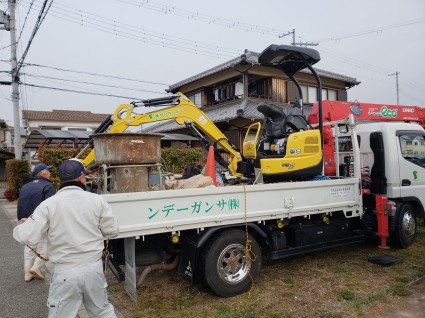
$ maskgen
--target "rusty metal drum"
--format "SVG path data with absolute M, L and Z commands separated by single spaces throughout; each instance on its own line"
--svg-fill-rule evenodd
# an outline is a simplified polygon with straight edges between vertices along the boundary
M 95 159 L 96 163 L 105 164 L 117 164 L 121 165 L 132 164 L 139 164 L 158 163 L 161 159 L 161 153 L 160 142 L 162 135 L 149 133 L 110 133 L 108 134 L 96 134 L 92 135 L 95 153 Z
M 144 166 L 134 167 L 125 167 L 117 166 L 115 167 L 111 167 L 110 172 L 112 178 L 111 182 L 110 193 L 119 193 L 138 192 L 149 191 L 149 168 Z

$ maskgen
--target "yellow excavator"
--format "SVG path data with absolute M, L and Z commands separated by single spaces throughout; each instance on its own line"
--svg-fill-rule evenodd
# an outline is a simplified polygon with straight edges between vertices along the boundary
M 230 154 L 230 163 L 224 161 L 216 150 L 216 159 L 221 165 L 225 165 L 234 176 L 242 177 L 242 174 L 238 173 L 238 166 L 242 161 L 242 156 L 235 148 L 228 139 L 200 109 L 182 93 L 177 93 L 176 95 L 155 99 L 143 100 L 139 103 L 125 104 L 121 104 L 115 111 L 111 117 L 104 121 L 94 133 L 100 133 L 104 132 L 111 133 L 117 133 L 124 132 L 129 126 L 139 126 L 144 124 L 157 122 L 171 119 L 175 119 L 177 124 L 186 126 L 192 129 L 197 133 L 199 138 L 204 142 L 205 146 L 210 145 L 203 134 L 221 146 L 223 150 Z M 142 114 L 134 114 L 134 108 L 139 106 L 152 107 L 159 107 L 169 106 L 158 110 Z M 82 161 L 84 165 L 88 165 L 95 161 L 95 154 L 93 149 Z M 84 151 L 83 151 L 76 157 L 79 158 Z
M 310 177 L 322 174 L 323 164 L 323 144 L 322 123 L 319 119 L 319 129 L 310 129 L 309 125 L 302 113 L 302 92 L 300 86 L 293 76 L 297 72 L 305 68 L 309 68 L 315 77 L 318 84 L 319 108 L 319 115 L 321 104 L 321 86 L 319 77 L 311 66 L 320 60 L 319 52 L 308 48 L 282 45 L 271 45 L 260 54 L 258 62 L 262 65 L 277 68 L 283 71 L 298 87 L 300 99 L 296 101 L 287 115 L 280 106 L 264 103 L 258 105 L 257 110 L 263 114 L 265 118 L 263 123 L 254 123 L 248 129 L 244 140 L 241 154 L 228 139 L 204 113 L 182 93 L 171 96 L 120 105 L 110 117 L 102 123 L 94 133 L 116 133 L 123 132 L 129 127 L 173 119 L 180 125 L 184 125 L 195 132 L 208 149 L 209 143 L 206 136 L 230 155 L 230 159 L 227 163 L 216 149 L 215 158 L 219 164 L 228 169 L 232 175 L 239 178 L 244 177 L 252 180 L 260 170 L 265 182 L 269 182 Z M 158 110 L 142 114 L 134 114 L 134 109 L 139 106 L 150 107 L 166 107 Z M 87 166 L 95 161 L 95 154 L 92 150 L 85 158 L 80 160 Z M 76 157 L 81 158 L 85 152 L 84 148 Z

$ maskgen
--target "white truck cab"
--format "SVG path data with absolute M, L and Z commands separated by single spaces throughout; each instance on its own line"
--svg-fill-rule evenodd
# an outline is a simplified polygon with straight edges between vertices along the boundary
M 416 197 L 425 207 L 425 131 L 420 125 L 408 123 L 396 123 L 381 122 L 377 123 L 359 124 L 356 129 L 360 143 L 360 149 L 362 160 L 362 168 L 367 167 L 371 170 L 374 164 L 374 153 L 371 147 L 370 137 L 372 133 L 376 133 L 380 132 L 382 136 L 384 155 L 384 163 L 386 183 L 386 194 L 391 198 Z
M 425 196 L 425 133 L 424 128 L 417 124 L 397 122 L 376 122 L 374 123 L 366 123 L 357 125 L 356 130 L 359 139 L 361 158 L 361 166 L 365 171 L 369 171 L 371 192 L 383 194 L 396 203 L 397 213 L 390 220 L 390 230 L 394 232 L 400 241 L 399 245 L 406 246 L 413 240 L 416 232 L 416 217 L 424 218 Z

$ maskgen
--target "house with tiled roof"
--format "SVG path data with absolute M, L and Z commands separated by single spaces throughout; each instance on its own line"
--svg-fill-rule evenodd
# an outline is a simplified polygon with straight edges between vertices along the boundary
M 23 122 L 29 132 L 36 129 L 65 130 L 88 131 L 94 131 L 104 120 L 110 116 L 110 114 L 105 114 L 93 113 L 90 111 L 57 110 L 48 111 L 22 110 L 22 116 Z
M 26 157 L 33 163 L 37 161 L 37 151 L 40 146 L 47 145 L 53 147 L 83 148 L 89 141 L 90 137 L 103 122 L 111 116 L 111 114 L 105 114 L 93 113 L 89 111 L 76 111 L 64 110 L 42 111 L 24 110 L 22 113 L 23 122 L 27 129 L 27 135 L 23 147 L 26 153 L 31 154 Z M 164 147 L 170 147 L 177 148 L 186 147 L 193 144 L 196 138 L 190 137 L 192 136 L 162 133 L 161 145 Z
M 299 100 L 298 91 L 294 83 L 280 70 L 260 65 L 258 61 L 259 53 L 246 50 L 244 54 L 229 61 L 198 74 L 182 80 L 169 86 L 170 93 L 182 92 L 196 104 L 204 112 L 238 149 L 240 149 L 247 127 L 254 122 L 263 120 L 263 115 L 257 111 L 258 103 L 265 102 L 278 105 L 287 113 L 289 101 Z M 360 83 L 354 78 L 315 68 L 322 82 L 322 95 L 324 100 L 330 100 L 347 101 L 347 90 Z M 317 101 L 317 84 L 311 72 L 307 68 L 295 75 L 296 80 L 300 83 L 303 94 L 303 110 L 304 114 L 307 118 L 312 108 L 313 103 Z M 150 127 L 147 131 L 160 133 L 167 132 L 189 133 L 186 128 L 177 124 L 173 119 Z
M 91 135 L 104 120 L 108 118 L 111 114 L 105 114 L 93 113 L 89 111 L 58 110 L 46 111 L 22 110 L 22 116 L 23 124 L 26 128 L 27 134 L 24 145 L 24 149 L 30 154 L 28 159 L 32 162 L 37 160 L 37 149 L 41 146 L 45 145 L 63 147 L 81 148 L 87 143 Z

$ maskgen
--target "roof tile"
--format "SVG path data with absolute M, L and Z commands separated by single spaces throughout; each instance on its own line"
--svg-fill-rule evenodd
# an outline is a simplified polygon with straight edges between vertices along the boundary
M 93 113 L 89 111 L 82 111 L 64 110 L 42 111 L 27 110 L 23 110 L 22 115 L 23 119 L 28 120 L 35 120 L 58 121 L 69 121 L 92 122 L 103 122 L 111 114 L 103 114 Z

